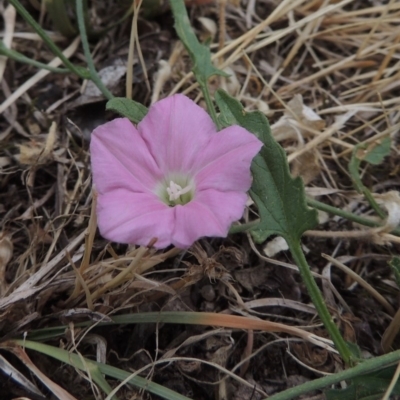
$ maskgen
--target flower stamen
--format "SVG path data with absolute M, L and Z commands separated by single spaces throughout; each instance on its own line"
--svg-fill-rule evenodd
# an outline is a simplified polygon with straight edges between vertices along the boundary
M 191 184 L 188 185 L 183 188 L 182 187 L 171 180 L 169 184 L 169 187 L 165 188 L 169 196 L 169 201 L 172 202 L 176 202 L 176 200 L 180 200 L 182 195 L 183 195 L 190 192 L 193 188 Z

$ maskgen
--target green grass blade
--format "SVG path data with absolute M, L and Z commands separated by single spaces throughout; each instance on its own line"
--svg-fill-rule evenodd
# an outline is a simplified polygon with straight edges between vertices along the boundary
M 45 0 L 46 8 L 48 13 L 54 24 L 56 28 L 60 33 L 66 37 L 75 37 L 78 33 L 77 28 L 73 24 L 69 16 L 68 4 L 66 3 L 71 3 L 71 0 Z
M 382 356 L 369 359 L 352 368 L 350 368 L 341 372 L 310 381 L 303 384 L 271 396 L 263 400 L 290 400 L 298 397 L 299 396 L 312 391 L 321 389 L 346 380 L 350 380 L 371 373 L 375 371 L 379 371 L 389 366 L 396 364 L 400 361 L 400 350 Z
M 96 362 L 67 351 L 63 349 L 32 341 L 15 340 L 8 342 L 12 344 L 14 343 L 22 347 L 37 351 L 47 355 L 81 370 L 86 372 L 89 368 L 90 373 L 98 369 L 100 373 L 119 380 L 122 381 L 133 375 L 131 372 L 127 372 L 115 367 L 105 364 Z M 129 379 L 129 383 L 139 388 L 161 397 L 167 400 L 190 400 L 189 398 L 158 384 L 148 380 L 139 376 L 134 376 Z M 96 375 L 91 377 L 94 379 L 98 374 Z M 108 382 L 106 387 L 110 388 Z
M 90 364 L 86 364 L 88 368 L 87 372 L 89 373 L 93 381 L 108 395 L 112 392 L 113 389 L 109 384 L 103 375 L 98 365 L 93 365 L 91 362 Z M 115 395 L 111 397 L 114 400 L 119 400 L 117 396 Z
M 389 265 L 391 268 L 395 278 L 397 286 L 400 288 L 400 257 L 398 256 L 392 256 L 394 257 L 390 260 Z

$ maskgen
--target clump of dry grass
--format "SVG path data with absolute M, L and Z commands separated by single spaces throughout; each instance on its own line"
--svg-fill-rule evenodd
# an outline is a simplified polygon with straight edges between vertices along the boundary
M 121 311 L 132 312 L 147 310 L 190 310 L 235 313 L 303 326 L 322 337 L 326 334 L 312 318 L 314 311 L 295 271 L 283 252 L 268 256 L 243 233 L 224 240 L 205 240 L 190 252 L 169 251 L 157 252 L 108 243 L 96 234 L 88 149 L 90 130 L 105 119 L 102 100 L 82 91 L 81 83 L 73 75 L 55 75 L 2 58 L 0 62 L 1 97 L 0 144 L 0 336 L 6 338 L 21 335 L 24 331 L 89 318 L 103 318 Z M 347 169 L 352 150 L 358 143 L 376 143 L 386 137 L 392 138 L 391 153 L 380 166 L 362 170 L 362 180 L 376 195 L 400 188 L 398 131 L 400 126 L 399 67 L 399 2 L 297 0 L 222 2 L 192 8 L 191 14 L 199 35 L 211 36 L 214 61 L 232 75 L 209 82 L 213 89 L 222 86 L 252 110 L 261 109 L 270 119 L 273 133 L 285 149 L 294 174 L 303 176 L 309 195 L 352 213 L 372 216 L 366 200 L 355 192 Z M 320 230 L 309 232 L 304 242 L 309 249 L 308 257 L 321 281 L 326 300 L 346 338 L 375 356 L 381 352 L 380 340 L 398 307 L 398 288 L 387 262 L 393 254 L 399 254 L 399 237 L 386 231 L 365 230 L 337 217 L 321 215 Z M 282 363 L 289 376 L 310 376 L 306 368 L 317 374 L 334 372 L 339 364 L 334 353 L 317 350 L 304 343 L 289 345 L 293 359 L 281 355 L 286 342 L 268 335 L 215 330 L 209 332 L 165 326 L 156 346 L 160 353 L 175 349 L 182 356 L 197 356 L 199 363 L 180 361 L 166 369 L 154 368 L 153 377 L 187 393 L 205 383 L 219 387 L 219 395 L 243 396 L 249 386 L 231 376 L 228 384 L 222 373 L 200 363 L 206 359 L 227 369 L 244 359 L 241 376 L 264 394 L 284 389 Z M 144 61 L 133 59 L 133 99 L 148 102 L 178 91 L 202 101 L 184 50 L 175 40 L 166 16 L 150 21 L 139 21 L 139 39 Z M 56 67 L 60 64 L 9 7 L 1 9 L 5 23 L 3 38 L 6 45 Z M 92 43 L 98 70 L 124 64 L 128 56 L 130 21 L 126 21 Z M 121 330 L 122 338 L 137 337 L 125 350 L 110 336 L 108 347 L 120 357 L 132 357 L 132 362 L 118 360 L 126 368 L 141 368 L 152 360 L 154 326 Z M 64 54 L 78 63 L 83 59 L 78 39 L 67 41 L 54 32 L 52 37 L 65 49 Z M 197 20 L 199 16 L 219 22 L 219 32 L 204 28 Z M 399 326 L 390 324 L 390 341 L 384 343 L 385 350 L 397 345 L 393 333 Z M 152 93 L 147 92 L 143 68 L 153 80 Z M 112 90 L 123 94 L 125 86 L 122 78 Z M 213 390 L 203 389 L 197 399 L 210 397 Z M 330 255 L 327 262 L 321 258 L 321 251 Z M 283 383 L 264 384 L 267 378 Z

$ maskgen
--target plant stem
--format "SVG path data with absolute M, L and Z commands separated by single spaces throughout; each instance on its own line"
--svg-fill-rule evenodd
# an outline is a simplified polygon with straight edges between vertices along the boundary
M 365 226 L 372 227 L 381 227 L 382 225 L 378 222 L 376 222 L 368 218 L 361 217 L 354 214 L 326 204 L 316 200 L 307 198 L 307 203 L 309 206 L 317 209 L 323 211 L 337 215 L 349 220 L 360 224 Z M 397 228 L 390 232 L 390 233 L 397 236 L 400 236 L 400 228 Z
M 321 389 L 330 385 L 376 371 L 397 363 L 400 361 L 400 350 L 382 356 L 367 360 L 354 367 L 341 372 L 310 381 L 303 384 L 284 391 L 275 395 L 271 396 L 263 400 L 289 400 L 311 391 Z
M 387 216 L 385 213 L 378 204 L 374 198 L 371 192 L 365 187 L 362 192 L 369 203 L 370 205 L 382 220 L 384 220 Z
M 13 340 L 2 343 L 2 348 L 7 349 L 17 355 L 19 359 L 23 359 L 24 353 L 26 348 L 42 353 L 69 365 L 86 372 L 86 373 L 94 371 L 98 368 L 102 374 L 106 375 L 121 381 L 125 380 L 129 383 L 141 389 L 149 392 L 164 399 L 173 400 L 190 400 L 190 399 L 162 385 L 149 380 L 129 371 L 125 371 L 121 369 L 85 358 L 81 355 L 67 350 L 45 344 L 27 340 Z
M 183 0 L 170 0 L 171 10 L 174 16 L 175 22 L 175 30 L 185 47 L 193 63 L 193 73 L 202 91 L 205 102 L 206 102 L 208 111 L 216 126 L 220 129 L 221 125 L 218 120 L 215 108 L 211 98 L 207 83 L 209 78 L 214 75 L 221 75 L 226 76 L 226 74 L 214 67 L 212 63 L 209 48 L 199 42 L 190 23 L 189 18 L 185 4 Z
M 77 67 L 66 58 L 62 52 L 42 28 L 32 17 L 29 13 L 19 1 L 20 0 L 10 0 L 10 3 L 15 7 L 18 12 L 25 20 L 29 25 L 31 25 L 36 32 L 43 40 L 54 54 L 64 63 L 65 67 L 75 74 L 83 79 L 89 79 L 89 73 L 85 69 Z
M 205 102 L 206 102 L 208 112 L 219 130 L 221 129 L 221 125 L 217 117 L 216 111 L 213 103 L 211 98 L 207 83 L 206 80 L 204 83 L 201 77 L 195 75 L 203 94 Z
M 260 221 L 258 218 L 257 220 L 256 220 L 246 223 L 238 225 L 232 225 L 229 230 L 229 234 L 234 234 L 244 232 L 255 228 L 259 225 Z
M 4 43 L 0 42 L 0 55 L 3 55 L 18 62 L 24 63 L 36 67 L 36 68 L 48 70 L 55 73 L 59 73 L 64 74 L 70 72 L 70 70 L 65 68 L 60 68 L 52 67 L 46 64 L 39 62 L 28 57 L 14 50 L 7 48 Z
M 311 273 L 310 268 L 306 260 L 300 245 L 300 242 L 296 240 L 287 240 L 291 253 L 299 269 L 302 279 L 306 286 L 308 292 L 321 320 L 328 331 L 331 338 L 344 361 L 348 365 L 352 364 L 353 358 L 352 354 L 341 334 L 338 328 L 334 322 L 327 308 L 320 291 Z
M 83 48 L 86 60 L 89 70 L 90 74 L 90 78 L 96 85 L 105 97 L 109 100 L 114 97 L 101 80 L 95 68 L 92 56 L 90 50 L 87 36 L 86 31 L 85 21 L 83 7 L 83 0 L 76 0 L 76 9 L 77 13 L 78 25 L 82 43 Z
M 357 223 L 361 225 L 367 226 L 372 228 L 377 227 L 382 227 L 381 223 L 374 221 L 368 218 L 362 217 L 357 215 L 329 205 L 318 201 L 313 199 L 307 198 L 307 203 L 310 207 L 336 215 Z M 231 234 L 243 232 L 252 229 L 256 228 L 260 221 L 261 220 L 257 219 L 248 223 L 240 225 L 234 225 L 230 228 L 229 233 Z M 400 236 L 400 228 L 397 228 L 390 232 L 390 233 L 397 236 Z

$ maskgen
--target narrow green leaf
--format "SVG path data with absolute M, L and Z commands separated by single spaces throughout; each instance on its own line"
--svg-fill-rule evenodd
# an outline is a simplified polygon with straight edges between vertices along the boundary
M 215 124 L 220 128 L 219 122 L 210 94 L 207 83 L 208 79 L 213 75 L 230 76 L 212 65 L 210 49 L 199 42 L 191 26 L 185 4 L 183 0 L 170 0 L 170 5 L 175 21 L 175 29 L 178 35 L 189 54 L 193 63 L 193 67 L 192 70 L 201 89 L 206 103 L 208 111 Z
M 384 392 L 380 392 L 377 394 L 369 395 L 365 393 L 365 387 L 364 389 L 354 385 L 350 385 L 350 386 L 344 389 L 332 389 L 326 392 L 325 395 L 326 400 L 377 400 L 381 399 Z
M 370 374 L 358 376 L 353 379 L 348 387 L 344 389 L 335 389 L 329 390 L 325 393 L 327 400 L 360 400 L 381 399 L 383 394 L 385 393 L 392 380 L 396 367 L 391 367 Z M 400 382 L 397 382 L 392 391 L 392 395 L 400 395 Z
M 293 178 L 290 173 L 285 153 L 281 147 L 272 136 L 267 118 L 260 112 L 246 112 L 238 101 L 219 89 L 214 96 L 221 111 L 220 121 L 226 126 L 235 123 L 240 125 L 256 135 L 264 144 L 259 154 L 255 158 L 252 165 L 253 183 L 250 194 L 259 209 L 260 217 L 260 224 L 251 232 L 257 242 L 262 242 L 270 236 L 275 234 L 284 237 L 288 243 L 298 241 L 304 231 L 311 229 L 317 225 L 317 211 L 307 208 L 303 184 L 300 178 Z
M 14 50 L 10 49 L 5 46 L 3 42 L 0 42 L 0 55 L 3 55 L 9 58 L 19 62 L 34 66 L 36 68 L 48 70 L 55 73 L 61 73 L 65 74 L 71 72 L 65 68 L 60 68 L 52 67 L 47 64 L 42 63 L 37 61 L 22 54 Z
M 355 189 L 360 193 L 364 194 L 370 205 L 383 220 L 386 216 L 375 200 L 371 192 L 362 182 L 359 170 L 361 162 L 365 161 L 371 164 L 376 165 L 382 162 L 384 158 L 390 153 L 390 148 L 391 142 L 389 136 L 380 142 L 373 143 L 372 145 L 369 145 L 362 143 L 354 147 L 351 159 L 348 166 L 350 175 L 352 179 Z
M 356 153 L 358 149 L 357 145 L 353 150 L 352 156 L 349 163 L 348 167 L 351 178 L 352 178 L 353 184 L 356 190 L 360 193 L 362 193 L 364 186 L 361 179 L 359 172 L 359 168 L 361 163 L 360 158 L 356 157 Z
M 185 6 L 183 1 L 171 0 L 170 3 L 175 20 L 175 29 L 178 35 L 188 52 L 193 62 L 193 72 L 196 76 L 196 78 L 202 77 L 206 80 L 214 75 L 228 76 L 229 75 L 213 66 L 211 60 L 211 56 L 209 48 L 199 42 L 191 26 Z
M 148 109 L 140 103 L 130 99 L 126 98 L 114 98 L 109 100 L 106 105 L 106 109 L 113 111 L 123 116 L 128 118 L 135 123 L 139 123 L 144 117 L 147 113 Z
M 89 369 L 91 371 L 96 371 L 96 368 L 103 374 L 122 381 L 133 375 L 131 372 L 127 372 L 118 368 L 81 357 L 77 354 L 72 353 L 60 348 L 32 341 L 20 340 L 15 340 L 10 342 L 20 345 L 22 347 L 34 350 L 40 352 L 81 370 L 86 371 Z M 190 399 L 172 390 L 153 382 L 139 376 L 134 376 L 129 379 L 129 383 L 156 395 L 168 400 L 190 400 Z M 91 377 L 94 379 L 96 375 Z
M 102 81 L 95 67 L 88 40 L 87 29 L 86 30 L 87 20 L 87 2 L 83 0 L 76 0 L 76 9 L 79 32 L 80 37 L 86 61 L 90 74 L 90 78 L 93 82 L 98 88 L 106 99 L 110 100 L 114 97 Z
M 73 2 L 70 0 L 45 0 L 46 7 L 48 14 L 52 20 L 54 25 L 59 32 L 66 37 L 73 37 L 77 35 L 78 31 L 76 27 L 71 21 L 71 11 L 73 11 Z
M 361 360 L 362 358 L 362 353 L 360 347 L 355 343 L 350 342 L 346 342 L 347 345 L 349 349 L 353 355 L 356 360 Z
M 263 400 L 288 400 L 298 398 L 298 396 L 308 393 L 315 390 L 319 390 L 332 385 L 333 384 L 337 384 L 342 381 L 352 380 L 363 375 L 371 374 L 378 374 L 374 376 L 379 376 L 378 370 L 381 371 L 391 365 L 399 363 L 400 357 L 400 349 L 391 353 L 381 356 L 369 359 L 362 362 L 356 366 L 321 378 L 315 379 L 305 383 L 273 395 Z M 390 376 L 390 369 L 388 369 L 390 377 L 394 374 L 392 372 Z
M 389 263 L 390 267 L 391 267 L 394 274 L 397 285 L 400 289 L 400 257 L 396 256 L 394 256 Z
M 90 363 L 91 364 L 87 364 L 88 370 L 89 373 L 94 382 L 108 395 L 113 391 L 113 389 L 105 378 L 98 365 L 97 365 Z M 114 400 L 119 400 L 117 396 L 115 395 L 111 397 Z

